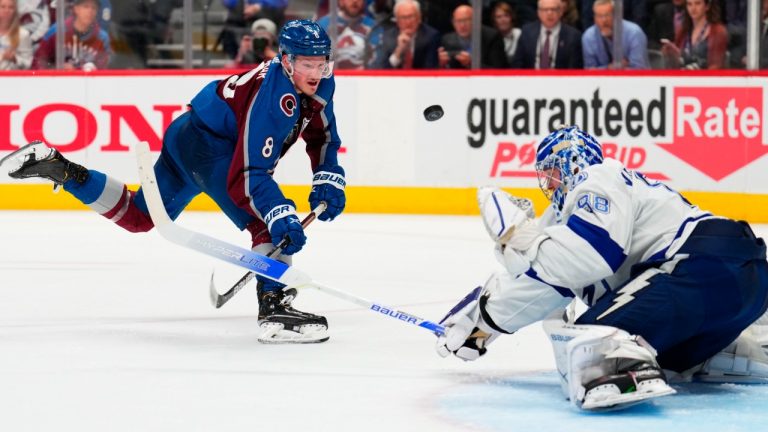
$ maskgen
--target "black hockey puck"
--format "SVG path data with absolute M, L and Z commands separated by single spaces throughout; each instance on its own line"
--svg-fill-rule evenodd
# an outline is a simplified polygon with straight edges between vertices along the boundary
M 444 115 L 444 111 L 440 105 L 433 105 L 426 108 L 423 113 L 424 116 L 427 121 L 435 121 L 440 119 Z

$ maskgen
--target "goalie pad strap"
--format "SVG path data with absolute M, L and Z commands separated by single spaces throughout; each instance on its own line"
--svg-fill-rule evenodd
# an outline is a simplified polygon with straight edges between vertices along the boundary
M 495 323 L 487 312 L 485 308 L 488 299 L 488 295 L 482 295 L 479 300 L 479 307 L 482 321 L 491 328 L 496 331 L 505 334 L 512 334 L 515 332 L 510 332 L 503 329 Z

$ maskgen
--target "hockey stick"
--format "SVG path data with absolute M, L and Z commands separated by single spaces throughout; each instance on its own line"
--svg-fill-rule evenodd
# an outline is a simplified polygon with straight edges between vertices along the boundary
M 249 271 L 234 284 L 229 290 L 222 294 L 219 294 L 214 282 L 214 275 L 211 274 L 209 289 L 210 299 L 215 308 L 219 308 L 225 304 L 257 275 L 253 272 Z M 321 202 L 315 209 L 302 220 L 301 224 L 304 229 L 320 214 L 326 209 L 327 205 L 325 202 Z M 276 258 L 289 243 L 290 239 L 286 237 L 266 256 L 269 258 Z
M 443 335 L 445 330 L 441 325 L 415 316 L 312 281 L 306 274 L 286 264 L 203 234 L 178 226 L 170 219 L 165 210 L 155 177 L 149 145 L 141 141 L 137 147 L 139 175 L 150 215 L 159 233 L 171 242 L 248 269 L 259 275 L 295 288 L 312 287 L 333 296 L 356 304 L 374 312 L 429 330 L 437 335 Z
M 206 235 L 186 229 L 174 223 L 166 212 L 154 173 L 152 157 L 147 142 L 140 142 L 137 148 L 139 175 L 150 215 L 157 230 L 162 236 L 171 242 L 246 268 L 259 275 L 286 285 L 300 286 L 309 282 L 310 278 L 299 270 L 284 263 L 264 256 L 247 249 L 230 244 Z
M 313 281 L 309 281 L 304 287 L 316 288 L 320 291 L 333 296 L 350 302 L 377 313 L 432 331 L 436 336 L 443 336 L 445 332 L 445 328 L 439 324 L 396 309 L 351 294 L 340 290 L 323 285 Z

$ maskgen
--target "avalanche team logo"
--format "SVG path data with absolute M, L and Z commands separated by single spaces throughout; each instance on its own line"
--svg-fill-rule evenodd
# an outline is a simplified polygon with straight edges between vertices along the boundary
M 280 102 L 280 107 L 283 112 L 286 116 L 291 117 L 294 115 L 295 109 L 297 105 L 296 101 L 295 96 L 289 93 L 286 93 L 281 97 Z

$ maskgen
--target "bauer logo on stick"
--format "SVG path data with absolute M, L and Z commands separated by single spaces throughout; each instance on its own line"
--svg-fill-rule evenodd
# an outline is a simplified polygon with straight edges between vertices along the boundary
M 426 120 L 430 122 L 438 120 L 443 117 L 444 113 L 443 108 L 439 105 L 433 105 L 428 107 L 424 110 L 423 114 Z

